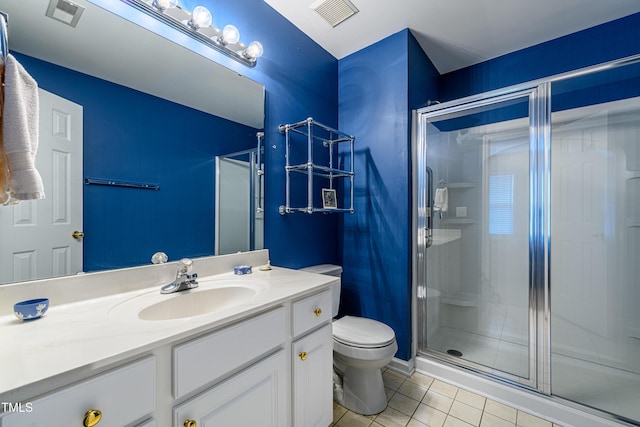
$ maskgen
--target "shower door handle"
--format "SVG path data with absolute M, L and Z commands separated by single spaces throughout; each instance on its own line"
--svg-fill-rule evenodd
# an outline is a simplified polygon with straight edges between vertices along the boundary
M 425 228 L 425 234 L 426 244 L 426 248 L 432 247 L 431 246 L 433 242 L 432 231 L 433 233 L 432 229 L 429 228 Z
M 425 239 L 425 243 L 427 249 L 432 245 L 433 241 L 432 232 L 433 234 L 433 190 L 433 172 L 431 168 L 427 166 L 426 169 L 427 178 L 426 193 L 426 218 Z

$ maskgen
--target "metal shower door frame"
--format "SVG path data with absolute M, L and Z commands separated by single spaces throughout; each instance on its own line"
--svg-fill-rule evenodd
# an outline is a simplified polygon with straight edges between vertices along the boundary
M 413 115 L 413 144 L 414 228 L 414 313 L 414 354 L 419 353 L 547 394 L 551 394 L 550 385 L 550 318 L 548 265 L 549 255 L 549 208 L 550 172 L 551 82 L 533 82 L 525 84 L 430 106 L 415 111 Z M 430 177 L 427 164 L 429 145 L 427 138 L 427 125 L 429 120 L 453 113 L 459 113 L 481 107 L 488 107 L 501 102 L 528 98 L 529 112 L 529 151 L 530 155 L 529 230 L 529 378 L 521 377 L 428 349 L 426 345 L 427 275 L 427 252 L 431 235 L 430 225 L 431 205 L 428 199 L 432 196 Z

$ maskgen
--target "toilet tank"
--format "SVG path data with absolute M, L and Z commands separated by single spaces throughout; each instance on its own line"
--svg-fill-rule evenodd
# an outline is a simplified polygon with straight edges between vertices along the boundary
M 342 273 L 342 267 L 337 265 L 329 264 L 324 264 L 320 265 L 315 265 L 303 268 L 300 270 L 312 273 L 321 274 L 332 276 L 340 278 Z M 341 280 L 338 283 L 332 286 L 332 317 L 336 317 L 338 314 L 340 298 L 341 286 Z

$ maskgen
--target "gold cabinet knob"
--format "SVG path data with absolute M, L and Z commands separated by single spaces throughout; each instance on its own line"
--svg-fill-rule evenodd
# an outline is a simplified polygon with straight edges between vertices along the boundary
M 84 427 L 91 427 L 95 426 L 100 422 L 102 417 L 102 413 L 100 410 L 94 409 L 89 409 L 91 410 L 87 411 L 84 417 L 83 424 Z
M 81 231 L 75 231 L 72 233 L 72 237 L 75 239 L 80 239 L 84 238 L 84 233 Z
M 299 356 L 302 361 L 305 361 L 306 360 L 308 355 L 307 354 L 306 352 L 301 352 L 300 351 Z
M 322 313 L 322 309 L 321 308 L 317 308 L 313 310 L 314 314 L 318 317 L 320 317 Z
M 196 427 L 197 424 L 195 420 L 193 420 L 187 419 L 186 421 L 185 419 L 183 426 L 186 427 Z

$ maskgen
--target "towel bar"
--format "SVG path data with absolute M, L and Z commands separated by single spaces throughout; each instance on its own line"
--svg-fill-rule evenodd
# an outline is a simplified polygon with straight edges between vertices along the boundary
M 155 184 L 142 183 L 128 182 L 111 180 L 91 178 L 85 178 L 85 184 L 90 185 L 95 185 L 112 186 L 130 188 L 140 189 L 153 190 L 157 191 L 160 189 L 159 185 Z

